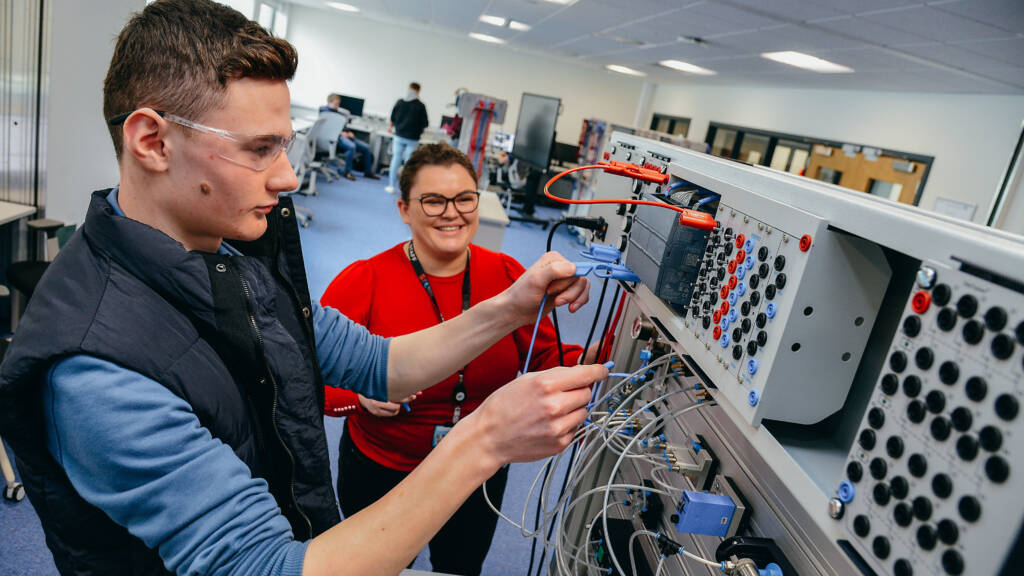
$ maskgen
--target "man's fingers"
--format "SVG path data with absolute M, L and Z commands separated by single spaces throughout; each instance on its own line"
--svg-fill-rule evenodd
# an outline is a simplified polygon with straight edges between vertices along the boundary
M 606 379 L 609 373 L 608 368 L 603 365 L 598 364 L 569 367 L 560 367 L 550 370 L 558 373 L 559 390 L 566 391 L 586 387 L 595 382 Z

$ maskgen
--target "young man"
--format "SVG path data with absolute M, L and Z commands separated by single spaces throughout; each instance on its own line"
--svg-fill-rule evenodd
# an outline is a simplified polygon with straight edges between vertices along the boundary
M 344 177 L 350 180 L 355 180 L 352 170 L 354 163 L 355 154 L 358 150 L 363 154 L 364 164 L 364 174 L 367 179 L 376 180 L 381 179 L 374 171 L 374 164 L 372 152 L 367 144 L 357 139 L 351 130 L 343 130 L 338 137 L 337 146 L 344 151 L 345 167 Z M 351 115 L 340 108 L 341 96 L 335 93 L 328 95 L 327 106 L 323 106 L 318 110 L 322 114 L 326 113 L 339 114 L 346 118 L 346 122 L 350 119 Z
M 386 188 L 387 192 L 393 193 L 397 190 L 399 173 L 400 168 L 418 146 L 420 137 L 428 125 L 428 118 L 425 106 L 419 99 L 420 83 L 413 82 L 409 85 L 406 95 L 394 105 L 391 115 L 390 120 L 394 130 L 391 161 L 389 169 L 389 184 Z
M 288 85 L 296 64 L 294 49 L 233 10 L 206 0 L 161 0 L 148 5 L 120 34 L 104 86 L 104 106 L 120 165 L 120 186 L 95 193 L 84 224 L 43 277 L 0 369 L 0 433 L 11 445 L 59 570 L 65 574 L 352 574 L 398 574 L 469 494 L 503 464 L 546 456 L 566 447 L 585 415 L 589 383 L 607 376 L 604 366 L 585 366 L 526 375 L 508 384 L 451 431 L 429 458 L 383 500 L 339 524 L 321 418 L 323 384 L 344 385 L 376 399 L 398 399 L 452 373 L 516 327 L 532 322 L 545 292 L 548 303 L 578 309 L 586 300 L 587 282 L 572 277 L 574 267 L 555 254 L 546 255 L 507 291 L 430 330 L 388 340 L 370 335 L 330 308 L 319 308 L 308 296 L 292 206 L 277 195 L 298 185 L 284 153 L 291 137 Z

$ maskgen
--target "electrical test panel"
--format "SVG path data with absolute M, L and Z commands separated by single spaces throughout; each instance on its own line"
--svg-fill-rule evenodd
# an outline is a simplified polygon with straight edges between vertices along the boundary
M 603 388 L 603 438 L 581 449 L 587 460 L 570 468 L 569 506 L 558 528 L 554 566 L 562 574 L 809 574 L 976 575 L 1020 573 L 1024 511 L 1024 413 L 1024 238 L 789 174 L 697 153 L 618 132 L 610 138 L 608 159 L 659 168 L 670 176 L 667 185 L 600 176 L 597 198 L 674 200 L 711 212 L 719 224 L 712 232 L 686 235 L 688 261 L 670 258 L 681 224 L 651 212 L 662 209 L 624 205 L 602 216 L 621 224 L 621 235 L 608 238 L 644 281 L 623 284 L 613 356 L 617 371 L 633 374 Z

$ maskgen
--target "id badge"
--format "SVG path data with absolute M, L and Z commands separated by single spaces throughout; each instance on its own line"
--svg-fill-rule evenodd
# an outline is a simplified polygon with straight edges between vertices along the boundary
M 454 428 L 450 426 L 437 425 L 434 429 L 433 435 L 432 446 L 435 447 L 439 444 L 439 442 Z

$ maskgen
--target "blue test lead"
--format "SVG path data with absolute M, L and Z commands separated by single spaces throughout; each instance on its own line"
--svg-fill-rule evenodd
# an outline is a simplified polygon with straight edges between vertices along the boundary
M 608 361 L 604 363 L 604 365 L 609 371 L 613 369 L 615 365 L 614 361 Z
M 411 412 L 411 408 L 408 402 L 402 402 L 402 408 L 407 412 Z

